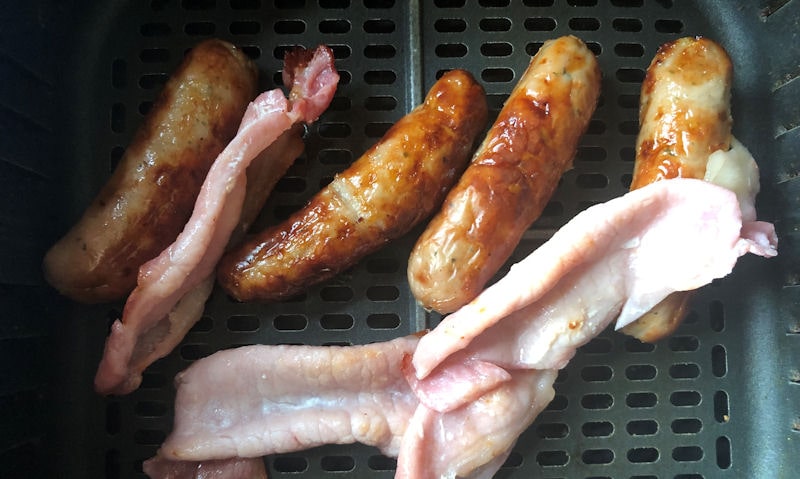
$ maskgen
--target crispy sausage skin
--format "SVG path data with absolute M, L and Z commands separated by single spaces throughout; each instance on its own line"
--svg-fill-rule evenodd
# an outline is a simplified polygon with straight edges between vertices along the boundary
M 730 94 L 732 78 L 732 62 L 723 48 L 710 39 L 699 37 L 685 37 L 662 45 L 649 66 L 642 86 L 639 117 L 640 129 L 636 144 L 636 155 L 631 190 L 635 189 L 656 181 L 679 177 L 703 179 L 710 154 L 717 150 L 729 150 L 732 140 L 731 127 Z M 654 342 L 673 333 L 686 315 L 691 292 L 677 292 L 669 296 L 639 319 L 621 330 L 625 333 L 647 342 Z
M 239 301 L 266 301 L 287 298 L 350 267 L 362 257 L 407 232 L 439 206 L 444 196 L 466 166 L 477 135 L 485 126 L 488 116 L 484 90 L 466 71 L 454 70 L 443 75 L 432 87 L 423 103 L 393 125 L 380 141 L 312 198 L 307 205 L 282 223 L 267 229 L 224 256 L 218 267 L 218 281 L 225 291 Z
M 474 298 L 510 256 L 527 228 L 538 218 L 552 195 L 564 171 L 571 167 L 578 140 L 587 127 L 599 97 L 601 73 L 594 54 L 578 38 L 567 36 L 546 42 L 532 59 L 527 69 L 516 85 L 462 177 L 446 198 L 441 210 L 430 223 L 415 245 L 408 263 L 408 281 L 417 300 L 426 308 L 445 313 L 454 311 Z
M 43 263 L 45 278 L 61 293 L 77 301 L 94 303 L 118 300 L 134 288 L 140 265 L 156 256 L 175 239 L 188 219 L 205 176 L 214 160 L 234 135 L 247 105 L 257 92 L 257 68 L 240 49 L 220 40 L 207 40 L 195 46 L 169 80 L 128 147 L 115 171 L 76 224 L 46 254 Z

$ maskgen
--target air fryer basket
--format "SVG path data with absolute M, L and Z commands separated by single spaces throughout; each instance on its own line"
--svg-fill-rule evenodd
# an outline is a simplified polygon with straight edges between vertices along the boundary
M 642 478 L 793 477 L 800 468 L 800 305 L 797 236 L 800 100 L 800 2 L 785 0 L 700 1 L 646 0 L 234 0 L 70 1 L 39 0 L 8 5 L 0 18 L 0 251 L 0 359 L 0 469 L 5 477 L 69 477 L 142 478 L 141 461 L 153 455 L 172 427 L 173 376 L 194 361 L 222 348 L 254 343 L 355 344 L 392 339 L 435 324 L 438 319 L 416 307 L 405 280 L 406 259 L 419 230 L 377 252 L 329 282 L 312 288 L 298 300 L 269 304 L 239 304 L 215 291 L 202 319 L 172 354 L 149 368 L 141 388 L 128 396 L 103 398 L 92 392 L 92 380 L 110 320 L 118 316 L 122 305 L 79 306 L 59 296 L 42 281 L 39 264 L 44 251 L 72 224 L 109 174 L 166 79 L 188 49 L 206 37 L 220 37 L 241 46 L 260 66 L 262 90 L 279 83 L 282 53 L 293 45 L 329 44 L 343 79 L 331 108 L 308 131 L 305 152 L 279 184 L 259 220 L 261 226 L 283 219 L 379 138 L 391 124 L 417 104 L 442 71 L 459 67 L 471 71 L 485 86 L 493 115 L 543 41 L 569 33 L 581 37 L 598 56 L 604 75 L 601 100 L 574 162 L 542 217 L 528 232 L 513 259 L 521 259 L 584 207 L 624 194 L 631 179 L 639 92 L 645 69 L 660 44 L 680 36 L 705 35 L 723 44 L 736 65 L 733 92 L 734 133 L 752 152 L 761 166 L 760 218 L 776 222 L 781 239 L 779 259 L 742 258 L 732 275 L 701 290 L 686 321 L 672 337 L 650 346 L 609 330 L 582 348 L 557 379 L 555 399 L 521 438 L 497 477 Z M 265 458 L 271 478 L 393 477 L 395 461 L 364 445 L 330 446 Z

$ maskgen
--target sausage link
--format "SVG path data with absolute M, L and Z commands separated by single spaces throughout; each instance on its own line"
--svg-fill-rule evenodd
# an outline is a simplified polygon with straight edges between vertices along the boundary
M 413 294 L 424 307 L 444 313 L 452 312 L 473 299 L 510 256 L 527 228 L 538 218 L 552 195 L 564 171 L 571 167 L 578 140 L 587 127 L 599 97 L 601 74 L 596 58 L 583 42 L 571 35 L 545 42 L 513 90 L 464 174 L 446 198 L 442 208 L 417 241 L 409 260 L 408 278 Z
M 728 151 L 732 140 L 731 127 L 730 94 L 732 78 L 732 62 L 723 48 L 710 39 L 699 37 L 686 37 L 661 45 L 649 66 L 642 86 L 639 117 L 640 129 L 636 144 L 636 156 L 631 191 L 656 181 L 678 177 L 704 179 L 709 155 L 717 150 Z M 646 342 L 654 342 L 672 334 L 686 315 L 692 292 L 674 292 L 640 318 L 622 329 L 624 333 Z
M 352 266 L 361 258 L 407 232 L 439 206 L 446 193 L 466 166 L 477 135 L 485 126 L 488 116 L 484 90 L 467 72 L 455 70 L 445 74 L 432 87 L 423 103 L 393 125 L 380 141 L 312 198 L 306 206 L 282 223 L 267 229 L 224 256 L 218 267 L 218 280 L 223 289 L 238 301 L 266 301 L 287 298 Z
M 47 253 L 43 262 L 45 277 L 61 293 L 81 302 L 94 303 L 119 299 L 134 289 L 140 265 L 156 256 L 175 239 L 191 214 L 195 200 L 211 164 L 234 135 L 247 105 L 257 92 L 257 68 L 240 49 L 220 40 L 209 40 L 194 46 L 169 80 L 128 147 L 115 171 L 76 224 Z

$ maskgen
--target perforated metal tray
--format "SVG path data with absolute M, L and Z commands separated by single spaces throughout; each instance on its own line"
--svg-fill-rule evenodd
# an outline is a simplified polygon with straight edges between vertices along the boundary
M 497 477 L 640 478 L 792 477 L 799 467 L 800 379 L 796 236 L 799 95 L 798 2 L 777 1 L 567 0 L 444 0 L 413 2 L 389 0 L 157 0 L 136 2 L 32 2 L 4 16 L 0 61 L 5 80 L 0 104 L 3 199 L 1 297 L 5 315 L 1 322 L 0 410 L 5 439 L 0 439 L 0 467 L 12 476 L 141 478 L 141 461 L 153 455 L 172 427 L 173 376 L 193 361 L 222 348 L 254 343 L 351 344 L 387 340 L 436 323 L 416 306 L 405 282 L 406 259 L 420 229 L 365 259 L 358 266 L 291 302 L 239 305 L 217 291 L 211 297 L 204 316 L 173 354 L 149 368 L 141 388 L 128 396 L 103 398 L 92 392 L 92 380 L 110 320 L 119 315 L 121 304 L 83 307 L 60 298 L 42 282 L 37 266 L 43 252 L 78 216 L 108 176 L 167 77 L 192 45 L 214 35 L 240 45 L 260 65 L 263 89 L 273 88 L 279 79 L 283 51 L 294 45 L 331 45 L 342 80 L 333 105 L 309 131 L 305 152 L 278 186 L 259 220 L 259 227 L 283 219 L 383 135 L 390 125 L 417 104 L 442 70 L 464 67 L 483 82 L 494 115 L 543 41 L 566 34 L 578 35 L 596 52 L 604 74 L 601 101 L 575 159 L 544 214 L 528 232 L 513 259 L 525 256 L 580 210 L 624 193 L 631 178 L 640 84 L 658 45 L 684 35 L 706 35 L 726 46 L 736 66 L 733 94 L 734 132 L 759 160 L 762 171 L 761 217 L 778 223 L 782 241 L 780 260 L 742 259 L 733 275 L 706 288 L 695 297 L 689 317 L 673 337 L 650 346 L 608 330 L 581 350 L 557 379 L 555 399 L 523 436 Z M 392 478 L 395 462 L 368 446 L 331 446 L 266 458 L 270 478 Z M 18 51 L 23 37 L 32 42 Z

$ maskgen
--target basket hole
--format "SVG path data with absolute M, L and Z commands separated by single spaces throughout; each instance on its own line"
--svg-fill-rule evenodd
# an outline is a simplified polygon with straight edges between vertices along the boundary
M 581 457 L 584 464 L 610 464 L 614 459 L 614 454 L 612 450 L 608 449 L 588 449 L 583 452 Z
M 600 29 L 600 23 L 598 19 L 589 17 L 584 18 L 582 17 L 577 17 L 575 18 L 571 18 L 568 23 L 569 28 L 576 31 L 595 31 Z
M 251 10 L 258 9 L 261 5 L 261 0 L 231 0 L 230 3 L 232 9 L 237 10 Z
M 581 348 L 582 353 L 597 354 L 602 354 L 609 353 L 612 349 L 612 343 L 610 339 L 601 337 L 596 337 L 588 343 Z
M 323 301 L 330 302 L 343 302 L 350 301 L 354 296 L 354 292 L 349 286 L 339 285 L 323 287 L 320 291 L 320 297 Z
M 702 398 L 700 393 L 696 391 L 676 391 L 670 394 L 670 403 L 675 406 L 679 407 L 683 407 L 696 406 L 700 404 Z
M 660 19 L 655 21 L 655 28 L 657 32 L 662 33 L 681 33 L 684 28 L 683 22 L 679 20 L 675 19 Z
M 370 20 L 366 20 L 363 25 L 363 30 L 367 33 L 386 34 L 394 32 L 396 27 L 394 21 L 386 19 L 374 19 Z
M 626 367 L 625 374 L 626 378 L 632 381 L 645 381 L 654 379 L 657 374 L 657 370 L 655 366 L 648 364 L 637 364 Z
M 514 79 L 514 73 L 512 69 L 506 68 L 486 68 L 481 71 L 481 77 L 485 82 L 492 83 L 500 83 L 509 82 Z
M 214 34 L 216 30 L 216 25 L 211 22 L 193 22 L 187 23 L 184 27 L 184 31 L 187 35 L 194 36 L 209 36 Z
M 302 193 L 306 188 L 306 181 L 304 178 L 293 176 L 283 176 L 276 184 L 274 190 L 278 192 L 285 193 Z
M 118 449 L 111 449 L 105 452 L 104 461 L 105 477 L 108 479 L 116 479 L 121 477 L 121 455 Z
M 724 391 L 720 390 L 715 392 L 714 397 L 714 414 L 716 421 L 720 423 L 724 423 L 729 421 L 729 401 L 728 394 Z
M 345 166 L 352 163 L 352 153 L 348 150 L 339 150 L 330 149 L 326 150 L 321 150 L 318 155 L 319 162 L 325 165 Z
M 136 416 L 153 418 L 166 416 L 165 415 L 169 412 L 170 408 L 167 403 L 160 401 L 149 401 L 138 401 L 134 407 L 134 413 Z
M 586 134 L 591 135 L 598 135 L 603 133 L 606 131 L 606 127 L 605 123 L 601 120 L 596 119 L 592 119 L 589 124 L 587 128 Z
M 105 417 L 106 421 L 106 432 L 110 435 L 115 435 L 119 433 L 121 429 L 122 420 L 121 407 L 118 402 L 109 402 L 106 406 L 106 412 Z
M 145 90 L 150 90 L 159 89 L 163 87 L 166 83 L 168 79 L 168 75 L 163 73 L 151 73 L 149 74 L 145 74 L 140 77 L 138 83 L 141 88 Z
M 347 330 L 352 328 L 354 324 L 354 320 L 352 316 L 348 314 L 325 314 L 320 319 L 320 324 L 323 329 L 328 330 Z
M 458 19 L 445 18 L 441 19 L 437 19 L 434 24 L 434 27 L 437 32 L 446 33 L 453 33 L 462 32 L 466 30 L 466 22 L 462 19 Z
M 184 359 L 189 361 L 193 361 L 201 359 L 210 355 L 214 352 L 213 348 L 206 344 L 185 344 L 180 349 L 180 356 Z
M 718 332 L 722 332 L 725 328 L 725 315 L 723 303 L 717 300 L 715 300 L 710 302 L 709 307 L 709 312 L 710 326 L 713 331 Z
M 727 357 L 725 348 L 721 345 L 716 345 L 711 349 L 712 365 L 712 372 L 715 377 L 724 377 L 727 372 Z
M 653 435 L 657 433 L 658 429 L 658 423 L 654 420 L 633 420 L 628 422 L 626 426 L 626 430 L 630 436 L 638 436 Z
M 397 314 L 391 313 L 375 313 L 369 315 L 366 320 L 368 326 L 372 329 L 396 329 L 400 324 L 400 318 Z
M 190 333 L 203 333 L 210 332 L 213 328 L 214 323 L 212 318 L 207 316 L 202 316 L 200 320 L 195 323 L 190 330 Z
M 161 430 L 149 429 L 140 429 L 134 432 L 134 440 L 135 444 L 156 446 L 161 445 L 166 437 L 165 432 Z
M 324 456 L 320 462 L 321 467 L 324 471 L 335 472 L 345 472 L 353 470 L 355 467 L 355 461 L 353 457 L 347 456 Z
M 374 71 L 369 71 L 364 74 L 364 80 L 367 84 L 374 85 L 384 85 L 393 84 L 396 80 L 397 77 L 395 72 L 388 70 L 372 70 Z
M 569 460 L 569 457 L 566 451 L 560 450 L 554 450 L 552 451 L 542 451 L 537 454 L 536 460 L 539 465 L 543 467 L 549 467 L 562 466 L 567 464 Z
M 646 343 L 632 337 L 627 337 L 624 344 L 625 351 L 635 353 L 646 353 L 654 351 L 656 346 L 652 343 Z
M 644 48 L 641 44 L 637 43 L 616 43 L 614 49 L 614 51 L 617 56 L 624 57 L 642 57 L 644 54 Z
M 378 44 L 374 45 L 368 45 L 364 48 L 363 53 L 366 58 L 375 59 L 387 59 L 394 58 L 396 54 L 396 49 L 393 45 L 383 44 Z
M 260 325 L 260 322 L 258 317 L 251 315 L 235 315 L 227 318 L 227 327 L 229 331 L 240 332 L 252 332 L 258 330 Z
M 619 156 L 622 161 L 627 162 L 633 163 L 635 160 L 635 149 L 632 147 L 624 147 L 619 150 Z
M 390 8 L 394 6 L 396 0 L 364 0 L 364 4 L 366 8 Z
M 584 381 L 589 382 L 602 382 L 607 381 L 611 379 L 613 375 L 613 371 L 611 367 L 607 366 L 585 366 L 581 371 L 581 376 Z
M 522 455 L 514 451 L 512 451 L 506 459 L 501 467 L 505 469 L 510 468 L 518 468 L 522 465 L 523 461 Z
M 568 399 L 565 395 L 556 394 L 553 399 L 546 408 L 546 410 L 551 411 L 561 411 L 565 409 L 568 405 Z
M 700 369 L 698 365 L 694 363 L 681 363 L 677 364 L 674 364 L 670 367 L 669 372 L 670 377 L 677 379 L 692 379 L 697 378 L 700 374 Z
M 680 418 L 672 421 L 671 425 L 671 429 L 673 433 L 678 434 L 695 434 L 700 432 L 702 428 L 702 420 L 695 418 Z
M 261 29 L 261 25 L 259 22 L 251 21 L 235 21 L 230 24 L 229 29 L 230 33 L 236 35 L 254 35 L 260 33 Z
M 479 27 L 482 31 L 491 32 L 503 32 L 511 30 L 511 20 L 507 18 L 482 18 L 479 23 Z
M 110 123 L 111 130 L 115 133 L 120 133 L 124 132 L 126 123 L 125 119 L 126 109 L 124 104 L 120 103 L 116 103 L 112 105 Z
M 629 462 L 634 463 L 652 463 L 658 461 L 660 455 L 658 449 L 651 447 L 644 447 L 640 448 L 636 448 L 628 450 L 627 454 L 627 458 Z
M 164 374 L 145 371 L 142 375 L 142 381 L 139 389 L 160 389 L 166 386 L 168 382 L 167 378 Z
M 467 48 L 465 44 L 459 43 L 454 43 L 450 44 L 440 44 L 436 46 L 434 51 L 436 56 L 440 58 L 453 58 L 462 57 L 467 54 Z
M 603 174 L 599 173 L 583 173 L 576 176 L 576 184 L 579 188 L 586 189 L 600 189 L 604 188 L 608 185 L 609 181 L 607 177 Z
M 370 122 L 365 125 L 364 130 L 365 135 L 370 138 L 380 138 L 384 136 L 393 125 L 393 123 L 389 122 Z
M 529 31 L 551 31 L 556 29 L 557 23 L 554 18 L 546 17 L 533 17 L 529 18 L 526 18 L 524 22 L 524 28 Z
M 320 33 L 327 34 L 341 34 L 349 32 L 351 29 L 351 25 L 350 21 L 342 19 L 337 19 L 333 20 L 324 20 L 319 22 L 318 28 Z
M 378 285 L 369 287 L 366 291 L 367 298 L 372 301 L 381 301 L 385 302 L 390 301 L 394 301 L 398 299 L 400 295 L 399 289 L 393 285 Z
M 576 159 L 582 161 L 597 162 L 606 160 L 607 154 L 605 149 L 601 147 L 591 146 L 583 146 L 577 148 L 576 155 Z
M 633 18 L 615 18 L 612 22 L 612 28 L 617 31 L 622 32 L 638 32 L 642 30 L 643 25 L 641 20 Z
M 716 458 L 717 464 L 720 469 L 728 469 L 731 465 L 731 454 L 730 441 L 728 437 L 724 436 L 721 436 L 717 438 L 715 445 L 716 447 Z
M 398 271 L 400 267 L 398 260 L 391 258 L 369 258 L 366 263 L 366 268 L 369 273 L 376 274 L 383 274 L 394 273 Z
M 546 439 L 556 439 L 565 438 L 569 432 L 569 428 L 566 424 L 562 423 L 545 423 L 538 426 L 536 430 L 539 437 Z
M 614 431 L 614 427 L 612 423 L 607 421 L 598 421 L 596 422 L 587 422 L 582 425 L 582 434 L 586 437 L 607 437 L 612 435 Z
M 699 339 L 695 336 L 674 336 L 669 339 L 668 343 L 670 351 L 679 352 L 685 352 L 696 351 L 699 347 Z
M 639 129 L 638 120 L 629 120 L 627 121 L 623 121 L 618 124 L 618 129 L 621 134 L 630 136 L 634 136 L 638 134 Z
M 127 86 L 127 62 L 122 59 L 117 59 L 112 62 L 112 70 L 111 83 L 114 88 L 122 89 Z
M 632 94 L 624 94 L 617 97 L 617 103 L 620 107 L 628 109 L 639 109 L 640 96 Z
M 153 37 L 166 36 L 171 34 L 172 30 L 169 24 L 161 22 L 154 22 L 152 23 L 145 23 L 140 26 L 140 35 L 147 37 Z
M 513 48 L 511 44 L 506 42 L 490 42 L 488 43 L 483 43 L 480 48 L 481 54 L 487 57 L 502 57 L 511 55 L 513 51 Z
M 610 409 L 613 405 L 614 400 L 610 394 L 600 393 L 593 394 L 586 394 L 581 399 L 581 405 L 584 409 L 593 410 L 597 410 Z
M 308 467 L 308 463 L 305 457 L 287 456 L 280 457 L 276 457 L 273 462 L 273 467 L 277 472 L 290 473 L 297 473 L 304 472 Z
M 635 393 L 629 393 L 626 397 L 626 405 L 631 408 L 647 408 L 654 407 L 658 402 L 656 394 L 649 392 L 639 392 Z
M 541 215 L 541 216 L 549 218 L 562 216 L 564 212 L 564 207 L 562 203 L 556 200 L 552 200 L 547 203 Z
M 318 128 L 318 132 L 321 137 L 331 139 L 348 137 L 351 133 L 351 128 L 349 124 L 345 123 L 331 123 L 329 122 L 320 124 Z
M 283 331 L 298 331 L 306 329 L 308 322 L 307 318 L 303 315 L 297 314 L 286 314 L 277 316 L 273 320 L 273 325 L 275 329 Z
M 396 470 L 397 464 L 396 459 L 383 455 L 373 455 L 368 458 L 367 463 L 368 467 L 372 470 L 377 471 L 391 471 Z
M 698 446 L 681 446 L 673 448 L 672 455 L 673 460 L 680 462 L 693 462 L 700 461 L 703 457 L 703 449 Z
M 616 70 L 615 76 L 620 82 L 627 83 L 640 83 L 644 80 L 645 74 L 645 70 L 638 68 L 620 68 Z
M 365 109 L 372 111 L 390 111 L 396 108 L 398 103 L 396 98 L 392 96 L 369 96 L 365 101 Z

